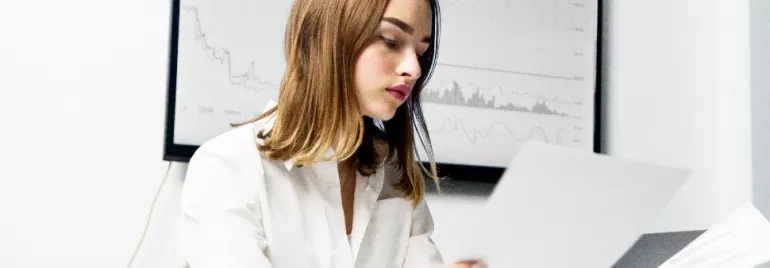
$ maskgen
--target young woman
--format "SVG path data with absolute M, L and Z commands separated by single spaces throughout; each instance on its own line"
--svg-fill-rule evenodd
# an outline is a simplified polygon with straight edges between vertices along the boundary
M 435 65 L 438 46 L 439 8 L 436 0 L 295 0 L 286 30 L 285 47 L 287 66 L 281 87 L 278 103 L 269 106 L 264 114 L 208 141 L 200 147 L 190 161 L 182 193 L 182 242 L 186 260 L 192 268 L 236 267 L 313 268 L 395 267 L 426 268 L 444 264 L 439 252 L 432 241 L 433 221 L 424 199 L 423 171 L 436 180 L 436 170 L 431 157 L 430 171 L 417 164 L 415 140 L 419 140 L 430 153 L 430 142 L 420 106 L 420 94 Z M 450 267 L 472 267 L 473 262 L 459 262 Z

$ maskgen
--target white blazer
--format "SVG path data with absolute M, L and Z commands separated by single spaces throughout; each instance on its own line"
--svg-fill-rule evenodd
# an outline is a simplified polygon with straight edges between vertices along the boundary
M 341 198 L 337 164 L 333 161 L 317 163 L 311 166 L 297 167 L 290 161 L 269 160 L 256 146 L 264 141 L 256 137 L 257 132 L 271 128 L 276 119 L 272 117 L 233 129 L 210 140 L 200 146 L 190 161 L 182 191 L 182 215 L 180 235 L 184 257 L 191 268 L 368 268 L 386 267 L 425 268 L 443 264 L 441 256 L 431 237 L 433 230 L 432 216 L 424 200 L 415 208 L 391 186 L 399 175 L 388 168 L 380 168 L 372 177 L 357 176 L 354 204 L 352 234 L 347 237 Z

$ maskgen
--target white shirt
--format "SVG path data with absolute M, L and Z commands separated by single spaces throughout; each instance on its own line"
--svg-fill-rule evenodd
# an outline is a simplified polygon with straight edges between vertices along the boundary
M 311 166 L 297 167 L 290 161 L 278 161 L 269 159 L 256 148 L 264 141 L 255 136 L 261 130 L 268 130 L 274 122 L 275 116 L 265 119 L 233 129 L 210 140 L 200 146 L 190 161 L 182 192 L 181 242 L 184 256 L 191 268 L 370 268 L 385 267 L 428 268 L 443 263 L 437 247 L 430 238 L 433 231 L 433 221 L 428 207 L 424 200 L 415 208 L 391 186 L 399 175 L 387 168 L 380 168 L 371 178 L 357 174 L 353 210 L 352 233 L 347 236 L 341 199 L 340 186 L 336 161 L 319 162 Z

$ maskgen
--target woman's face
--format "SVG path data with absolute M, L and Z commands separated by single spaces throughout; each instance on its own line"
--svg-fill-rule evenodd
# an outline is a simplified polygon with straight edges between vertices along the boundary
M 355 73 L 356 93 L 364 115 L 376 119 L 386 121 L 393 117 L 397 108 L 409 97 L 415 84 L 421 73 L 419 59 L 428 49 L 431 41 L 432 11 L 427 0 L 390 0 L 386 8 L 381 22 L 372 42 L 363 50 L 356 63 Z

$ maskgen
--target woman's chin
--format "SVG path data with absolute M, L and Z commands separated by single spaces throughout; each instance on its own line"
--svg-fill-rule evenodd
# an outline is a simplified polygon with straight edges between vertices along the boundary
M 395 114 L 395 110 L 392 112 L 381 112 L 375 113 L 368 116 L 370 117 L 377 120 L 384 121 L 388 121 L 393 118 Z
M 364 110 L 364 115 L 380 121 L 387 121 L 393 118 L 398 107 L 397 105 L 382 103 L 383 104 L 375 105 L 371 106 Z

